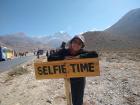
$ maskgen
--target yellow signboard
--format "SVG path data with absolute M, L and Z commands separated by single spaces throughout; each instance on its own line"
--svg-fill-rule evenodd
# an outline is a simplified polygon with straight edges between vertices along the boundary
M 60 78 L 67 78 L 78 77 L 95 76 L 99 76 L 100 74 L 99 66 L 99 62 L 98 58 L 86 58 L 82 59 L 78 59 L 66 60 L 59 61 L 43 62 L 38 62 L 34 63 L 36 79 L 43 79 Z

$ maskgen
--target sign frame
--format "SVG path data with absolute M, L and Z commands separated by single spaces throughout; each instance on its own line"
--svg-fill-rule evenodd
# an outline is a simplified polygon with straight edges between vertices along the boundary
M 99 61 L 99 59 L 97 58 L 82 58 L 84 59 L 80 59 L 64 60 L 57 61 L 43 62 L 35 62 L 34 65 L 35 69 L 35 73 L 36 79 L 50 79 L 57 78 L 55 79 L 62 78 L 70 78 L 79 77 L 96 76 L 100 76 Z M 89 65 L 94 68 L 94 70 L 94 71 L 87 72 L 91 69 L 89 69 Z M 83 67 L 79 69 L 79 73 L 77 69 L 77 73 L 76 71 L 75 73 L 73 69 L 75 69 L 75 72 L 77 67 L 78 69 L 79 67 Z M 39 74 L 39 71 L 43 73 L 41 74 Z M 87 69 L 87 71 L 84 70 Z M 59 73 L 56 72 L 60 71 L 59 72 Z M 94 64 L 94 67 L 93 66 Z M 82 69 L 83 68 L 85 69 Z

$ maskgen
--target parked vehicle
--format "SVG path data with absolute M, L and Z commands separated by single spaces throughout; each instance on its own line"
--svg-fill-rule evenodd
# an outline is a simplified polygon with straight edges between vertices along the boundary
M 4 60 L 12 59 L 14 56 L 14 50 L 11 49 L 6 47 L 0 46 L 0 61 L 6 61 Z

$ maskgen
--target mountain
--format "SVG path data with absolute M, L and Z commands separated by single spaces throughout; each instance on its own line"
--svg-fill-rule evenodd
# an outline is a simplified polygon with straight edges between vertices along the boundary
M 125 35 L 128 36 L 135 37 L 139 37 L 140 39 L 140 8 L 132 10 L 122 17 L 117 23 L 113 25 L 109 28 L 105 30 L 106 32 L 113 33 L 113 34 L 125 36 Z
M 66 42 L 70 40 L 71 38 L 71 37 L 68 33 L 64 32 L 62 33 L 63 32 L 58 32 L 53 35 L 49 36 L 46 38 L 42 38 L 42 40 L 46 39 L 46 41 L 44 41 L 46 45 L 50 46 L 52 48 L 56 48 L 60 47 L 61 44 L 64 40 Z
M 26 33 L 20 32 L 18 33 L 3 35 L 0 36 L 0 45 L 4 46 L 9 47 L 17 51 L 17 52 L 24 51 L 33 51 L 34 49 L 38 50 L 36 49 L 42 49 L 46 50 L 48 49 L 60 47 L 60 46 L 63 40 L 64 41 L 68 41 L 70 39 L 70 35 L 69 35 L 66 33 L 64 33 L 58 32 L 50 36 L 36 37 L 30 37 L 25 34 Z
M 71 39 L 71 37 L 68 33 L 64 32 L 59 32 L 55 33 L 53 35 L 49 35 L 38 37 L 32 37 L 33 40 L 44 45 L 45 46 L 49 46 L 51 48 L 56 48 L 60 47 L 61 44 L 64 40 L 66 42 Z
M 0 41 L 0 46 L 4 46 L 5 45 L 1 42 Z
M 19 52 L 22 51 L 26 51 L 30 50 L 30 51 L 34 49 L 35 47 L 36 49 L 36 44 L 31 38 L 27 37 L 25 33 L 19 32 L 20 33 L 10 34 L 0 36 L 0 42 L 4 44 L 4 46 L 9 47 Z
M 37 43 L 41 43 L 50 47 L 51 48 L 56 48 L 60 47 L 61 44 L 64 40 L 66 42 L 71 39 L 71 37 L 68 33 L 64 32 L 56 32 L 58 33 L 54 33 L 53 35 L 48 35 L 40 37 L 32 37 L 34 41 L 39 42 Z
M 105 50 L 111 50 L 111 49 L 115 50 L 136 49 L 140 49 L 140 17 L 140 8 L 132 10 L 125 15 L 116 23 L 107 29 L 103 31 L 100 31 L 88 32 L 82 34 L 85 36 L 86 41 L 86 45 L 87 45 L 86 49 Z

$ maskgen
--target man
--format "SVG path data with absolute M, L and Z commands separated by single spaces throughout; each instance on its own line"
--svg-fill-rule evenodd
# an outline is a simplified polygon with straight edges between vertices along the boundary
M 53 61 L 60 60 L 69 59 L 84 58 L 94 58 L 98 57 L 98 54 L 94 51 L 86 51 L 83 49 L 85 46 L 85 40 L 83 36 L 81 35 L 79 35 L 74 37 L 69 41 L 69 45 L 68 49 L 62 49 L 59 51 L 53 54 L 48 57 L 48 61 Z M 86 82 L 85 77 L 79 77 L 77 78 L 70 78 L 71 86 L 72 97 L 72 101 L 73 105 L 83 105 L 83 100 L 85 85 Z

